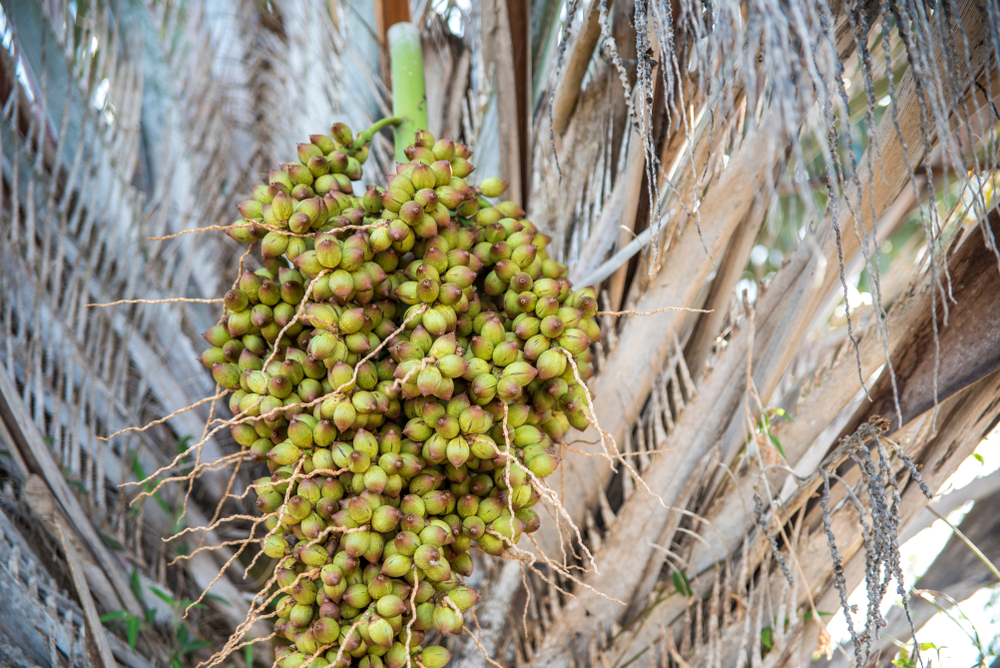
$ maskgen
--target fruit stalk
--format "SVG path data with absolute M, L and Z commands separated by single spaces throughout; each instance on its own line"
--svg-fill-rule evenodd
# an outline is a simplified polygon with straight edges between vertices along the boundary
M 406 163 L 408 159 L 405 154 L 405 149 L 414 143 L 417 131 L 427 129 L 428 124 L 426 92 L 423 62 L 419 31 L 412 23 L 402 22 L 391 26 L 387 33 L 390 49 L 393 102 L 393 115 L 402 119 L 395 132 L 395 149 L 397 162 Z
M 398 117 L 387 117 L 376 122 L 366 130 L 359 133 L 353 144 L 355 150 L 359 149 L 372 140 L 377 133 L 386 127 L 390 126 L 398 127 L 405 119 Z

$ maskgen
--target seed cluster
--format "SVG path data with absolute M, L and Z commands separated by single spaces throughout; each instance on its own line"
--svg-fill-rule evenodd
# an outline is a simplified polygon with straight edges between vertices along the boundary
M 421 645 L 428 631 L 458 634 L 479 594 L 462 583 L 473 570 L 471 547 L 498 556 L 539 527 L 540 480 L 556 471 L 558 448 L 569 428 L 586 428 L 584 381 L 592 374 L 589 343 L 599 336 L 593 290 L 571 290 L 565 266 L 547 257 L 548 242 L 516 203 L 499 200 L 508 184 L 492 177 L 473 187 L 464 179 L 473 171 L 467 146 L 421 132 L 383 188 L 370 185 L 362 196 L 353 195 L 352 182 L 360 180 L 371 131 L 355 137 L 339 122 L 329 136 L 317 135 L 298 147 L 298 161 L 282 165 L 239 206 L 242 218 L 228 233 L 239 242 L 261 241 L 264 268 L 243 273 L 236 288 L 225 295 L 226 319 L 204 335 L 211 346 L 200 358 L 219 384 L 232 390 L 233 438 L 270 469 L 254 486 L 269 532 L 262 540 L 264 553 L 276 560 L 277 659 L 281 668 L 334 666 L 442 668 L 451 657 L 445 647 Z

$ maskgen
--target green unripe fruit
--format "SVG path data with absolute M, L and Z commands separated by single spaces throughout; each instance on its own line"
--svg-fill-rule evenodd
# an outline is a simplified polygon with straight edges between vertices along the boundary
M 554 297 L 546 295 L 539 295 L 535 305 L 535 313 L 538 317 L 543 319 L 554 315 L 558 312 L 559 304 L 558 300 Z M 534 285 L 536 291 L 541 282 L 540 281 Z
M 264 514 L 272 513 L 278 510 L 284 501 L 282 496 L 272 491 L 263 491 L 258 493 L 258 497 L 256 503 L 257 508 Z
M 542 319 L 540 329 L 541 333 L 545 336 L 550 339 L 558 338 L 562 335 L 565 328 L 562 320 L 557 315 L 548 315 Z
M 456 157 L 451 160 L 452 171 L 455 177 L 463 179 L 470 175 L 475 169 L 469 161 L 460 157 Z M 428 668 L 432 668 L 429 665 Z
M 463 533 L 470 538 L 478 540 L 486 531 L 486 523 L 479 517 L 474 515 L 465 518 L 462 523 L 463 529 Z
M 524 355 L 527 360 L 534 361 L 538 359 L 541 354 L 550 349 L 550 340 L 542 334 L 537 334 L 526 341 L 524 347 Z
M 272 198 L 271 209 L 273 216 L 279 221 L 286 221 L 290 218 L 294 211 L 294 201 L 289 195 L 284 192 L 279 192 Z M 289 179 L 289 185 L 292 186 L 292 181 Z
M 316 242 L 315 249 L 316 258 L 321 266 L 325 268 L 334 269 L 339 266 L 342 258 L 342 251 L 340 243 L 336 238 L 325 235 Z
M 578 355 L 586 351 L 590 344 L 591 340 L 581 329 L 566 329 L 559 338 L 559 345 L 574 355 Z
M 249 306 L 249 299 L 246 293 L 239 289 L 235 289 L 227 292 L 223 299 L 226 308 L 233 312 L 242 312 Z
M 212 371 L 213 379 L 220 385 L 226 388 L 231 389 L 240 385 L 240 370 L 238 366 L 234 364 L 221 362 L 213 364 Z
M 432 152 L 437 160 L 441 160 L 450 161 L 455 155 L 455 144 L 453 140 L 449 139 L 441 139 L 433 143 Z
M 509 515 L 506 511 L 491 524 L 491 528 L 501 536 L 516 543 L 523 531 L 523 525 L 520 520 Z
M 486 553 L 494 556 L 498 556 L 503 553 L 505 546 L 503 539 L 488 533 L 484 533 L 477 541 L 480 548 Z
M 324 360 L 333 356 L 340 341 L 336 335 L 328 331 L 322 331 L 312 337 L 308 345 L 308 351 L 309 355 L 317 360 Z
M 340 584 L 344 581 L 344 573 L 340 567 L 332 563 L 324 565 L 321 569 L 320 576 L 322 583 L 326 586 L 336 586 Z
M 510 378 L 517 382 L 520 387 L 525 387 L 534 380 L 538 372 L 530 363 L 521 361 L 512 363 L 505 368 L 503 374 L 503 378 Z
M 310 143 L 301 143 L 297 145 L 299 161 L 303 163 L 308 163 L 311 158 L 323 155 L 324 152 L 317 145 Z
M 215 364 L 222 364 L 229 360 L 223 348 L 217 347 L 212 347 L 203 352 L 199 358 L 199 362 L 208 369 L 212 369 Z
M 534 245 L 521 245 L 513 248 L 510 256 L 510 260 L 519 266 L 523 270 L 528 270 L 533 264 L 537 257 L 538 248 Z
M 426 423 L 422 417 L 415 417 L 408 421 L 403 430 L 403 434 L 411 440 L 419 443 L 427 440 L 434 432 Z
M 369 467 L 363 474 L 363 481 L 366 490 L 378 494 L 384 491 L 388 483 L 388 477 L 385 471 L 378 466 L 374 465 Z
M 372 517 L 372 507 L 368 502 L 361 498 L 352 498 L 348 505 L 348 512 L 352 520 L 359 525 L 367 524 Z
M 436 186 L 443 187 L 449 184 L 454 176 L 452 165 L 447 159 L 439 159 L 430 165 L 432 173 L 434 174 Z
M 337 501 L 344 497 L 344 488 L 342 483 L 338 479 L 330 477 L 325 479 L 321 487 L 321 498 L 328 498 Z
M 314 612 L 313 606 L 306 604 L 296 604 L 291 609 L 289 619 L 293 626 L 300 628 L 305 628 L 311 623 Z
M 368 582 L 368 591 L 373 600 L 378 600 L 392 593 L 393 584 L 391 579 L 379 572 L 379 568 L 373 565 L 365 568 L 365 577 L 367 580 L 369 572 L 372 576 Z
M 442 515 L 446 513 L 449 505 L 454 502 L 454 497 L 450 492 L 442 490 L 435 490 L 425 493 L 422 498 L 429 515 Z M 421 533 L 421 541 L 425 542 L 423 533 Z
M 482 499 L 479 504 L 479 508 L 476 515 L 484 522 L 488 524 L 498 518 L 504 510 L 505 506 L 502 500 L 498 497 L 488 497 Z
M 402 516 L 401 510 L 389 505 L 383 505 L 376 509 L 371 518 L 372 528 L 376 531 L 383 533 L 391 532 L 396 529 Z
M 567 365 L 567 361 L 566 357 L 561 350 L 549 349 L 541 353 L 536 362 L 536 367 L 539 373 L 539 378 L 543 380 L 560 376 L 566 371 Z
M 517 379 L 510 376 L 504 376 L 499 381 L 497 385 L 497 395 L 506 402 L 513 402 L 520 398 L 523 389 Z
M 408 557 L 412 557 L 416 550 L 420 545 L 420 541 L 416 534 L 408 531 L 400 531 L 393 540 L 399 555 L 400 554 Z
M 429 601 L 434 596 L 435 592 L 433 585 L 423 580 L 421 580 L 415 583 L 416 591 L 414 599 L 417 604 L 421 604 Z
M 514 445 L 520 448 L 525 448 L 539 444 L 542 440 L 543 436 L 541 432 L 536 426 L 525 424 L 514 429 L 512 438 Z
M 532 495 L 532 489 L 530 485 L 520 485 L 513 488 L 509 493 L 511 506 L 516 510 L 526 505 L 530 502 Z
M 421 663 L 427 668 L 443 668 L 449 662 L 452 655 L 447 649 L 439 646 L 431 646 L 424 649 L 421 653 Z
M 470 406 L 462 411 L 458 418 L 459 427 L 462 433 L 471 434 L 482 434 L 488 431 L 492 424 L 492 414 L 486 412 L 479 406 Z
M 279 257 L 284 254 L 288 247 L 288 243 L 291 237 L 286 236 L 278 232 L 268 232 L 261 243 L 260 248 L 261 255 L 265 257 Z
M 442 525 L 439 520 L 434 519 L 418 534 L 423 547 L 428 546 L 434 546 L 439 548 L 451 543 L 453 540 L 450 529 L 446 524 Z M 446 499 L 440 496 L 437 500 L 442 515 L 446 510 L 447 506 Z M 449 492 L 434 492 L 437 494 L 443 494 L 451 496 Z M 419 556 L 419 549 L 415 556 L 415 561 Z
M 479 499 L 475 495 L 467 494 L 459 499 L 457 503 L 457 510 L 458 514 L 461 518 L 465 518 L 475 516 L 478 510 L 479 504 Z
M 481 460 L 490 460 L 497 456 L 498 448 L 495 441 L 489 436 L 485 434 L 478 434 L 469 439 L 470 443 L 470 451 L 473 456 Z
M 302 497 L 312 504 L 318 502 L 321 497 L 321 488 L 315 479 L 305 479 L 298 481 L 297 490 L 296 488 L 297 495 Z
M 258 291 L 258 297 L 261 303 L 273 307 L 281 301 L 281 294 L 278 284 L 268 279 L 263 280 L 260 288 Z
M 339 639 L 341 630 L 339 625 L 334 619 L 324 618 L 320 618 L 314 622 L 311 628 L 315 639 L 319 643 L 326 645 L 334 643 Z
M 427 188 L 433 189 L 437 184 L 437 177 L 429 165 L 422 164 L 418 164 L 414 166 L 409 178 L 412 182 L 415 189 L 419 190 Z
M 536 455 L 527 462 L 528 467 L 532 474 L 540 478 L 545 478 L 555 472 L 560 459 L 551 453 L 546 451 Z
M 448 441 L 447 457 L 452 466 L 457 467 L 461 466 L 467 462 L 469 458 L 469 443 L 463 438 L 459 436 Z
M 428 303 L 433 303 L 438 297 L 440 290 L 440 281 L 432 278 L 426 278 L 419 281 L 416 286 L 416 297 L 418 302 Z
M 354 449 L 362 452 L 371 459 L 377 458 L 379 450 L 378 441 L 372 433 L 364 429 L 358 429 L 351 444 Z
M 520 219 L 524 217 L 525 213 L 523 209 L 517 204 L 511 201 L 504 201 L 497 204 L 495 208 L 507 218 Z
M 566 329 L 578 328 L 580 323 L 582 320 L 582 313 L 579 309 L 563 305 L 558 310 L 556 314 L 563 322 Z
M 427 570 L 436 566 L 439 564 L 441 556 L 437 547 L 429 544 L 422 544 L 416 550 L 413 556 L 413 562 L 419 568 L 423 570 Z
M 427 569 L 422 569 L 423 574 L 431 583 L 439 583 L 448 580 L 452 575 L 450 564 L 445 560 L 441 560 L 437 565 Z
M 386 618 L 396 617 L 407 611 L 407 606 L 400 597 L 391 594 L 379 598 L 375 609 L 381 617 Z
M 301 579 L 292 586 L 292 595 L 298 604 L 303 604 L 310 605 L 315 602 L 317 594 L 317 585 L 313 582 L 307 579 Z
M 442 375 L 436 366 L 428 366 L 421 370 L 417 378 L 417 386 L 422 395 L 427 396 L 435 394 L 442 380 Z
M 276 535 L 270 535 L 265 539 L 263 549 L 264 553 L 268 556 L 276 559 L 284 556 L 287 552 L 289 547 L 287 542 L 283 537 Z
M 257 433 L 252 426 L 245 422 L 233 425 L 229 431 L 233 436 L 233 440 L 244 447 L 250 447 L 257 439 Z M 246 395 L 251 400 L 255 399 L 253 394 Z
M 527 483 L 528 479 L 528 472 L 521 466 L 512 463 L 508 470 L 503 466 L 499 466 L 494 472 L 494 478 L 497 485 L 502 488 L 513 488 Z
M 455 612 L 451 607 L 444 603 L 435 607 L 433 618 L 434 628 L 444 635 L 451 634 L 460 633 L 463 626 L 463 621 L 461 615 Z
M 349 401 L 338 403 L 334 411 L 333 416 L 333 421 L 338 430 L 343 431 L 349 430 L 354 424 L 357 418 L 357 411 Z M 363 472 L 363 471 L 353 471 L 356 473 Z
M 505 367 L 516 360 L 518 351 L 518 346 L 516 341 L 504 341 L 495 346 L 492 356 L 492 361 L 496 366 Z
M 509 182 L 497 177 L 489 177 L 484 179 L 480 184 L 481 193 L 486 197 L 495 198 L 502 196 L 509 186 Z
M 269 175 L 269 184 L 278 188 L 283 193 L 289 192 L 292 188 L 292 184 L 287 174 L 281 170 L 270 170 Z M 272 204 L 274 199 L 276 195 L 272 197 Z
M 393 213 L 398 213 L 401 209 L 401 207 L 410 201 L 410 194 L 403 190 L 391 186 L 381 193 L 381 198 L 384 209 Z
M 337 510 L 339 506 L 336 501 L 331 498 L 320 498 L 320 501 L 315 504 L 317 514 L 328 520 L 332 519 L 339 511 Z
M 269 379 L 267 387 L 268 394 L 279 399 L 284 399 L 288 397 L 292 394 L 293 386 L 292 381 L 284 376 L 276 375 Z
M 342 541 L 342 548 L 350 557 L 360 557 L 368 550 L 369 544 L 369 534 L 366 530 L 347 534 Z
M 505 330 L 501 321 L 495 316 L 486 319 L 482 326 L 481 335 L 488 340 L 496 347 L 505 341 Z
M 353 607 L 362 609 L 368 606 L 371 602 L 371 597 L 369 593 L 367 585 L 362 583 L 348 586 L 343 596 L 344 601 Z
M 424 206 L 416 201 L 409 201 L 401 205 L 398 213 L 399 219 L 405 222 L 408 226 L 414 227 L 422 222 L 425 214 Z
M 426 460 L 429 465 L 435 465 L 443 463 L 446 457 L 447 445 L 447 440 L 443 438 L 438 434 L 434 434 L 425 442 L 421 451 L 422 457 Z
M 582 431 L 591 425 L 585 413 L 582 409 L 581 411 L 573 413 L 567 413 L 566 417 L 570 425 L 575 428 Z
M 400 642 L 394 642 L 387 653 L 383 657 L 386 668 L 404 668 L 407 664 L 407 659 L 408 653 L 405 645 Z
M 353 137 L 352 132 L 349 126 L 342 122 L 338 122 L 332 125 L 330 135 L 334 141 L 342 146 L 349 147 L 353 145 Z
M 441 336 L 448 330 L 448 322 L 444 315 L 434 309 L 430 309 L 422 315 L 421 323 L 428 332 L 434 336 Z
M 476 397 L 479 403 L 487 403 L 492 400 L 496 394 L 497 382 L 497 378 L 489 374 L 482 374 L 473 379 L 470 389 L 471 394 Z
M 288 502 L 284 505 L 281 519 L 283 523 L 292 524 L 297 523 L 309 516 L 312 511 L 312 505 L 306 498 L 296 495 L 290 498 Z
M 477 336 L 472 339 L 470 346 L 471 351 L 476 358 L 491 362 L 495 346 L 492 341 L 482 336 Z
M 311 655 L 318 651 L 318 646 L 311 631 L 308 630 L 303 632 L 293 633 L 294 644 L 297 649 L 304 654 Z
M 287 440 L 276 445 L 268 452 L 267 457 L 276 464 L 281 466 L 293 464 L 298 461 L 301 455 L 301 449 L 291 441 Z
M 459 586 L 448 593 L 448 597 L 456 606 L 462 612 L 469 610 L 478 601 L 479 595 L 475 590 L 465 586 Z
M 402 577 L 409 573 L 412 567 L 412 562 L 410 557 L 400 553 L 389 556 L 382 565 L 381 572 L 387 576 L 397 578 Z
M 537 512 L 533 509 L 529 507 L 522 507 L 516 511 L 515 515 L 524 525 L 524 533 L 532 533 L 540 528 L 540 518 Z
M 311 448 L 313 445 L 313 432 L 312 425 L 316 422 L 311 416 L 301 415 L 294 415 L 290 421 L 288 427 L 288 437 L 291 442 L 300 448 Z
M 362 452 L 355 450 L 348 455 L 347 464 L 352 473 L 356 474 L 354 481 L 354 486 L 357 492 L 364 489 L 364 478 L 363 474 L 368 470 L 371 464 L 370 458 Z
M 381 534 L 372 532 L 369 537 L 369 544 L 368 549 L 364 554 L 365 559 L 372 564 L 380 563 L 383 555 L 384 541 Z
M 416 608 L 416 618 L 413 628 L 419 631 L 424 631 L 433 628 L 433 620 L 434 604 L 429 601 L 423 601 L 418 604 Z M 431 594 L 435 591 L 431 588 Z

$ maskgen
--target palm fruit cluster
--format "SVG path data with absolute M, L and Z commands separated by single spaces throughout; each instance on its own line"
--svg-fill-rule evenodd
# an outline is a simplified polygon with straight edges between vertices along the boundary
M 211 346 L 200 358 L 219 384 L 231 390 L 232 437 L 270 470 L 256 482 L 257 506 L 267 516 L 263 552 L 276 559 L 278 659 L 282 668 L 325 665 L 400 668 L 417 659 L 427 668 L 444 667 L 451 655 L 443 646 L 421 646 L 427 633 L 457 634 L 478 594 L 462 583 L 473 571 L 472 547 L 496 556 L 539 527 L 539 481 L 556 471 L 559 447 L 568 429 L 586 427 L 584 381 L 593 373 L 588 345 L 599 336 L 593 290 L 571 290 L 565 266 L 547 257 L 548 239 L 513 201 L 496 201 L 507 189 L 501 178 L 487 178 L 475 187 L 464 179 L 473 171 L 467 146 L 421 132 L 385 184 L 355 194 L 370 137 L 337 123 L 330 134 L 298 146 L 298 161 L 282 165 L 239 206 L 242 217 L 228 233 L 241 242 L 260 240 L 264 268 L 243 273 L 236 288 L 225 295 L 225 320 L 204 335 Z

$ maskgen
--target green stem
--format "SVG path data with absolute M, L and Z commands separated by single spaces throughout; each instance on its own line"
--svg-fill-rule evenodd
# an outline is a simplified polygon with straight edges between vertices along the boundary
M 406 163 L 405 148 L 414 143 L 417 130 L 427 129 L 428 123 L 426 92 L 422 53 L 419 32 L 412 23 L 403 22 L 391 26 L 388 31 L 388 38 L 390 50 L 393 103 L 393 116 L 403 118 L 395 133 L 396 161 Z
M 389 125 L 398 126 L 404 119 L 397 117 L 388 117 L 380 120 L 375 123 L 365 131 L 361 132 L 354 142 L 353 149 L 360 149 L 365 143 L 370 142 L 377 133 Z

